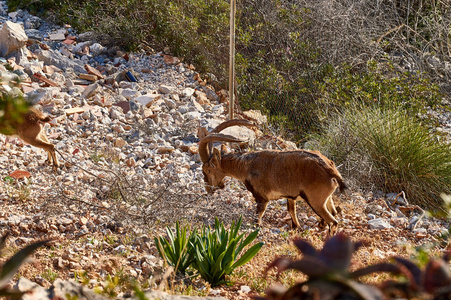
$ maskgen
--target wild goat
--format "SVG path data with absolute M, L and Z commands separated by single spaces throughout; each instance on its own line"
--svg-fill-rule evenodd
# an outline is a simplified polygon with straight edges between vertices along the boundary
M 334 217 L 337 213 L 332 197 L 332 195 L 338 186 L 342 192 L 346 187 L 341 175 L 332 161 L 328 159 L 318 151 L 297 150 L 289 151 L 265 150 L 246 153 L 226 153 L 214 147 L 212 152 L 208 145 L 214 141 L 231 142 L 243 142 L 235 137 L 218 133 L 210 133 L 199 142 L 199 152 L 203 165 L 203 171 L 207 192 L 212 192 L 214 187 L 224 188 L 224 177 L 230 176 L 242 181 L 246 187 L 253 195 L 257 204 L 257 223 L 261 225 L 261 220 L 269 201 L 287 197 L 287 208 L 291 216 L 293 229 L 300 226 L 296 213 L 295 201 L 300 197 L 308 203 L 316 214 L 324 220 L 319 224 L 327 224 L 329 228 L 329 234 L 335 234 L 338 222 Z
M 48 159 L 49 163 L 53 163 L 53 169 L 56 171 L 59 165 L 56 155 L 55 146 L 49 142 L 45 133 L 43 129 L 43 122 L 48 122 L 52 119 L 48 116 L 45 116 L 40 110 L 32 106 L 22 117 L 22 122 L 14 124 L 12 132 L 8 133 L 8 135 L 16 135 L 22 139 L 22 140 L 31 145 L 46 150 L 48 153 Z

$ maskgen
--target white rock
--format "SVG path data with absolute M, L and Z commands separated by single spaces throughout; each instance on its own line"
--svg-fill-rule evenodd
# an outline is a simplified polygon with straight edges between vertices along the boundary
M 94 94 L 99 87 L 98 83 L 94 83 L 92 84 L 87 86 L 84 90 L 82 94 L 85 98 L 88 98 L 94 95 Z
M 159 86 L 159 91 L 163 94 L 169 94 L 173 93 L 176 89 L 176 88 L 172 86 L 166 85 L 165 86 L 164 84 Z
M 120 95 L 124 97 L 129 100 L 133 99 L 134 98 L 138 95 L 138 91 L 132 89 L 126 88 L 127 89 L 123 89 L 120 93 Z
M 368 224 L 371 229 L 387 229 L 392 228 L 392 227 L 388 221 L 384 219 L 380 218 L 378 218 L 376 219 L 370 220 L 369 219 Z
M 96 56 L 106 52 L 107 50 L 107 48 L 102 46 L 102 45 L 98 43 L 95 43 L 90 46 L 89 47 L 91 53 Z
M 194 94 L 195 90 L 192 88 L 186 88 L 182 91 L 182 95 L 185 97 L 190 97 Z
M 143 106 L 148 107 L 150 107 L 153 102 L 161 97 L 161 95 L 159 94 L 145 94 L 147 95 L 142 95 L 135 98 L 134 99 L 135 102 L 139 103 Z
M 6 21 L 0 31 L 0 56 L 6 58 L 15 57 L 17 63 L 21 63 L 28 62 L 27 55 L 26 45 L 28 38 L 24 30 L 20 24 L 11 22 L 12 21 Z

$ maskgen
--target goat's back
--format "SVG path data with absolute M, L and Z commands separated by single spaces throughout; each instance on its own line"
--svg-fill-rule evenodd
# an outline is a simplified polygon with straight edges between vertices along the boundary
M 265 190 L 269 193 L 273 193 L 273 198 L 298 195 L 300 191 L 320 188 L 334 186 L 333 179 L 337 182 L 340 187 L 344 186 L 343 179 L 332 161 L 328 159 L 317 151 L 296 150 L 292 151 L 284 151 L 267 150 L 245 154 L 245 159 L 248 160 L 248 180 L 254 185 L 258 185 L 260 190 Z

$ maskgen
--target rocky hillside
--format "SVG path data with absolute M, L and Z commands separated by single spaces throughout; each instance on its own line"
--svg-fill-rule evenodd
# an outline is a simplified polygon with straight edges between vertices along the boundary
M 182 59 L 159 53 L 125 53 L 115 48 L 106 48 L 91 38 L 89 33 L 77 34 L 69 25 L 64 28 L 50 24 L 24 11 L 9 12 L 2 1 L 0 12 L 3 26 L 0 32 L 0 67 L 3 75 L 12 70 L 22 81 L 21 88 L 30 100 L 54 119 L 44 127 L 47 135 L 57 149 L 61 166 L 56 173 L 46 162 L 47 155 L 44 150 L 33 147 L 15 138 L 0 136 L 0 233 L 10 232 L 7 242 L 11 253 L 37 238 L 54 238 L 52 246 L 35 252 L 34 263 L 21 268 L 19 286 L 23 290 L 33 288 L 23 282 L 28 279 L 45 288 L 61 285 L 61 280 L 74 279 L 88 287 L 108 292 L 107 278 L 122 273 L 153 289 L 162 288 L 160 282 L 166 268 L 157 253 L 153 240 L 154 236 L 164 233 L 164 226 L 174 224 L 177 219 L 192 224 L 212 224 L 215 216 L 227 223 L 243 214 L 245 230 L 252 230 L 256 207 L 250 194 L 239 181 L 229 180 L 225 189 L 208 196 L 205 192 L 197 144 L 199 127 L 212 128 L 227 118 L 227 93 L 215 89 L 195 71 L 195 67 L 184 63 Z M 432 243 L 448 226 L 444 221 L 428 217 L 420 207 L 410 205 L 400 190 L 390 194 L 363 194 L 355 188 L 345 195 L 337 196 L 336 202 L 344 209 L 339 218 L 341 229 L 354 238 L 368 240 L 368 245 L 359 251 L 358 264 L 366 264 L 395 254 L 408 255 L 414 246 Z M 281 246 L 289 247 L 291 238 L 300 234 L 291 231 L 284 200 L 279 200 L 269 205 L 258 239 L 266 242 L 266 246 L 243 271 L 247 275 L 232 279 L 237 282 L 234 286 L 211 289 L 202 282 L 194 281 L 195 295 L 209 295 L 240 299 L 262 293 L 266 286 L 253 285 L 253 280 L 261 275 L 267 263 L 278 254 L 288 254 Z M 230 128 L 228 133 L 250 140 L 248 144 L 231 146 L 248 149 L 293 149 L 294 144 L 256 130 Z M 326 235 L 317 229 L 318 217 L 303 203 L 298 203 L 299 215 L 305 237 L 319 246 Z M 237 117 L 251 119 L 264 129 L 265 117 L 254 111 L 241 113 Z M 125 298 L 132 291 L 119 289 L 116 294 Z M 36 293 L 47 293 L 42 289 L 34 287 Z M 16 285 L 17 277 L 11 285 Z

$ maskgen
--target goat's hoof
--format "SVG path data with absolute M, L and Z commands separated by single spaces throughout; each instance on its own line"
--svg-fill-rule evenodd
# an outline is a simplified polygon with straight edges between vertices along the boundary
M 300 225 L 295 225 L 297 224 L 292 223 L 291 228 L 293 230 L 299 230 L 300 229 Z
M 318 224 L 319 231 L 320 229 L 321 231 L 325 229 L 326 229 L 326 224 L 324 220 L 321 220 Z

